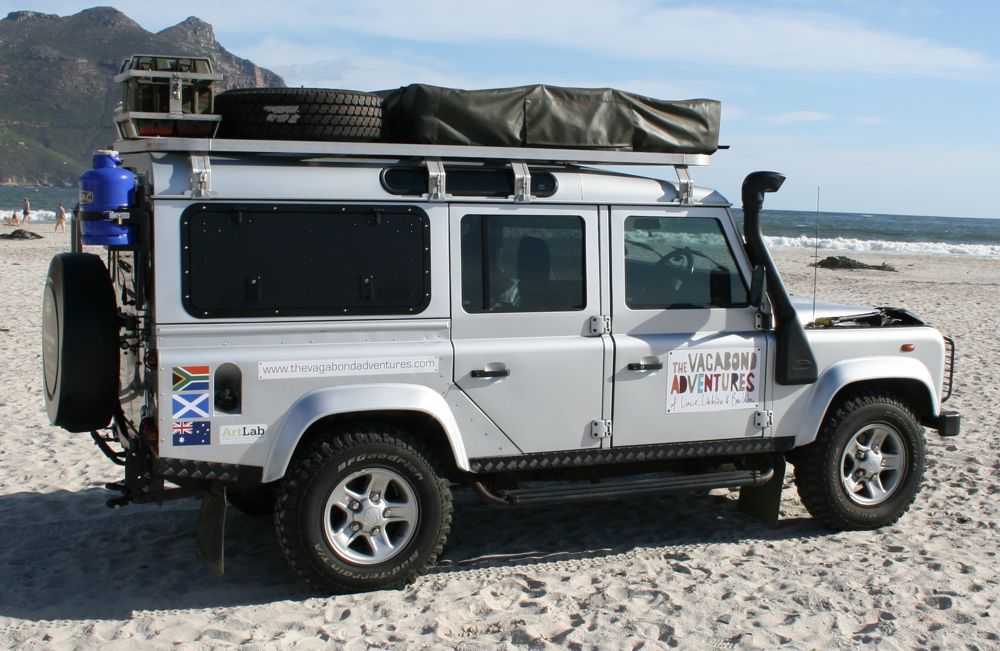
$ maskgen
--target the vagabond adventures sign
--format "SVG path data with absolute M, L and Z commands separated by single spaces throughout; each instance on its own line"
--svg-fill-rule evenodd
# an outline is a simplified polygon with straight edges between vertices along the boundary
M 758 409 L 760 405 L 762 375 L 761 371 L 762 357 L 760 347 L 741 347 L 737 348 L 682 350 L 670 351 L 668 355 L 666 413 L 676 413 L 751 408 Z

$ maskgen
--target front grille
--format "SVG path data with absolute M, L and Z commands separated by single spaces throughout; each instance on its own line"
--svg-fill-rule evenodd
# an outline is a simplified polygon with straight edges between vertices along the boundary
M 945 348 L 945 363 L 942 393 L 942 403 L 948 400 L 952 394 L 952 387 L 955 364 L 955 345 L 952 338 L 944 336 Z

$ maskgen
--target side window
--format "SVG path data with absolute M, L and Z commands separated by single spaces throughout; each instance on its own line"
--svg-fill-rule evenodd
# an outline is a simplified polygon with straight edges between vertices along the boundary
M 715 218 L 629 216 L 625 222 L 625 264 L 626 306 L 635 309 L 673 309 L 722 307 L 745 307 L 748 303 L 748 291 L 719 222 Z
M 390 206 L 272 205 L 197 204 L 187 209 L 181 218 L 183 304 L 188 313 L 199 318 L 239 317 L 338 316 L 381 314 L 407 315 L 422 312 L 430 302 L 429 219 L 416 207 Z
M 466 215 L 461 222 L 462 275 L 462 306 L 468 313 L 499 312 L 572 311 L 583 310 L 586 306 L 584 263 L 584 220 L 578 216 L 544 215 L 522 216 L 500 215 Z

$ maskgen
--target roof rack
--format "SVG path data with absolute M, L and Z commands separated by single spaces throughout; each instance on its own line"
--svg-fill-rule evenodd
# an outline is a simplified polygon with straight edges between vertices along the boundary
M 407 158 L 458 160 L 464 159 L 564 163 L 661 166 L 704 166 L 709 164 L 710 155 L 644 152 L 586 149 L 407 144 L 379 142 L 336 142 L 216 139 L 198 138 L 154 138 L 138 140 L 124 140 L 116 143 L 116 150 L 123 153 L 162 152 L 185 152 L 205 154 L 254 154 L 296 157 L 342 157 Z
M 193 174 L 200 179 L 196 193 L 207 193 L 210 182 L 210 156 L 215 155 L 253 155 L 307 159 L 338 158 L 374 158 L 420 160 L 428 167 L 429 195 L 433 199 L 444 197 L 445 175 L 443 161 L 490 161 L 507 163 L 515 171 L 515 195 L 527 197 L 530 186 L 530 173 L 526 163 L 667 166 L 674 168 L 678 178 L 678 188 L 681 202 L 686 203 L 692 195 L 693 183 L 688 171 L 688 166 L 704 166 L 709 164 L 709 154 L 688 154 L 579 149 L 408 144 L 377 142 L 333 142 L 217 139 L 201 138 L 149 138 L 119 141 L 114 145 L 121 154 L 164 152 L 185 153 L 191 157 Z

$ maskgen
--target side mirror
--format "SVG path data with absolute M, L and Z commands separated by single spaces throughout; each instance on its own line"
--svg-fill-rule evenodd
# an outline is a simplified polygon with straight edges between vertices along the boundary
M 763 305 L 765 290 L 765 267 L 762 265 L 756 265 L 753 270 L 752 275 L 749 299 L 750 305 L 759 308 Z

